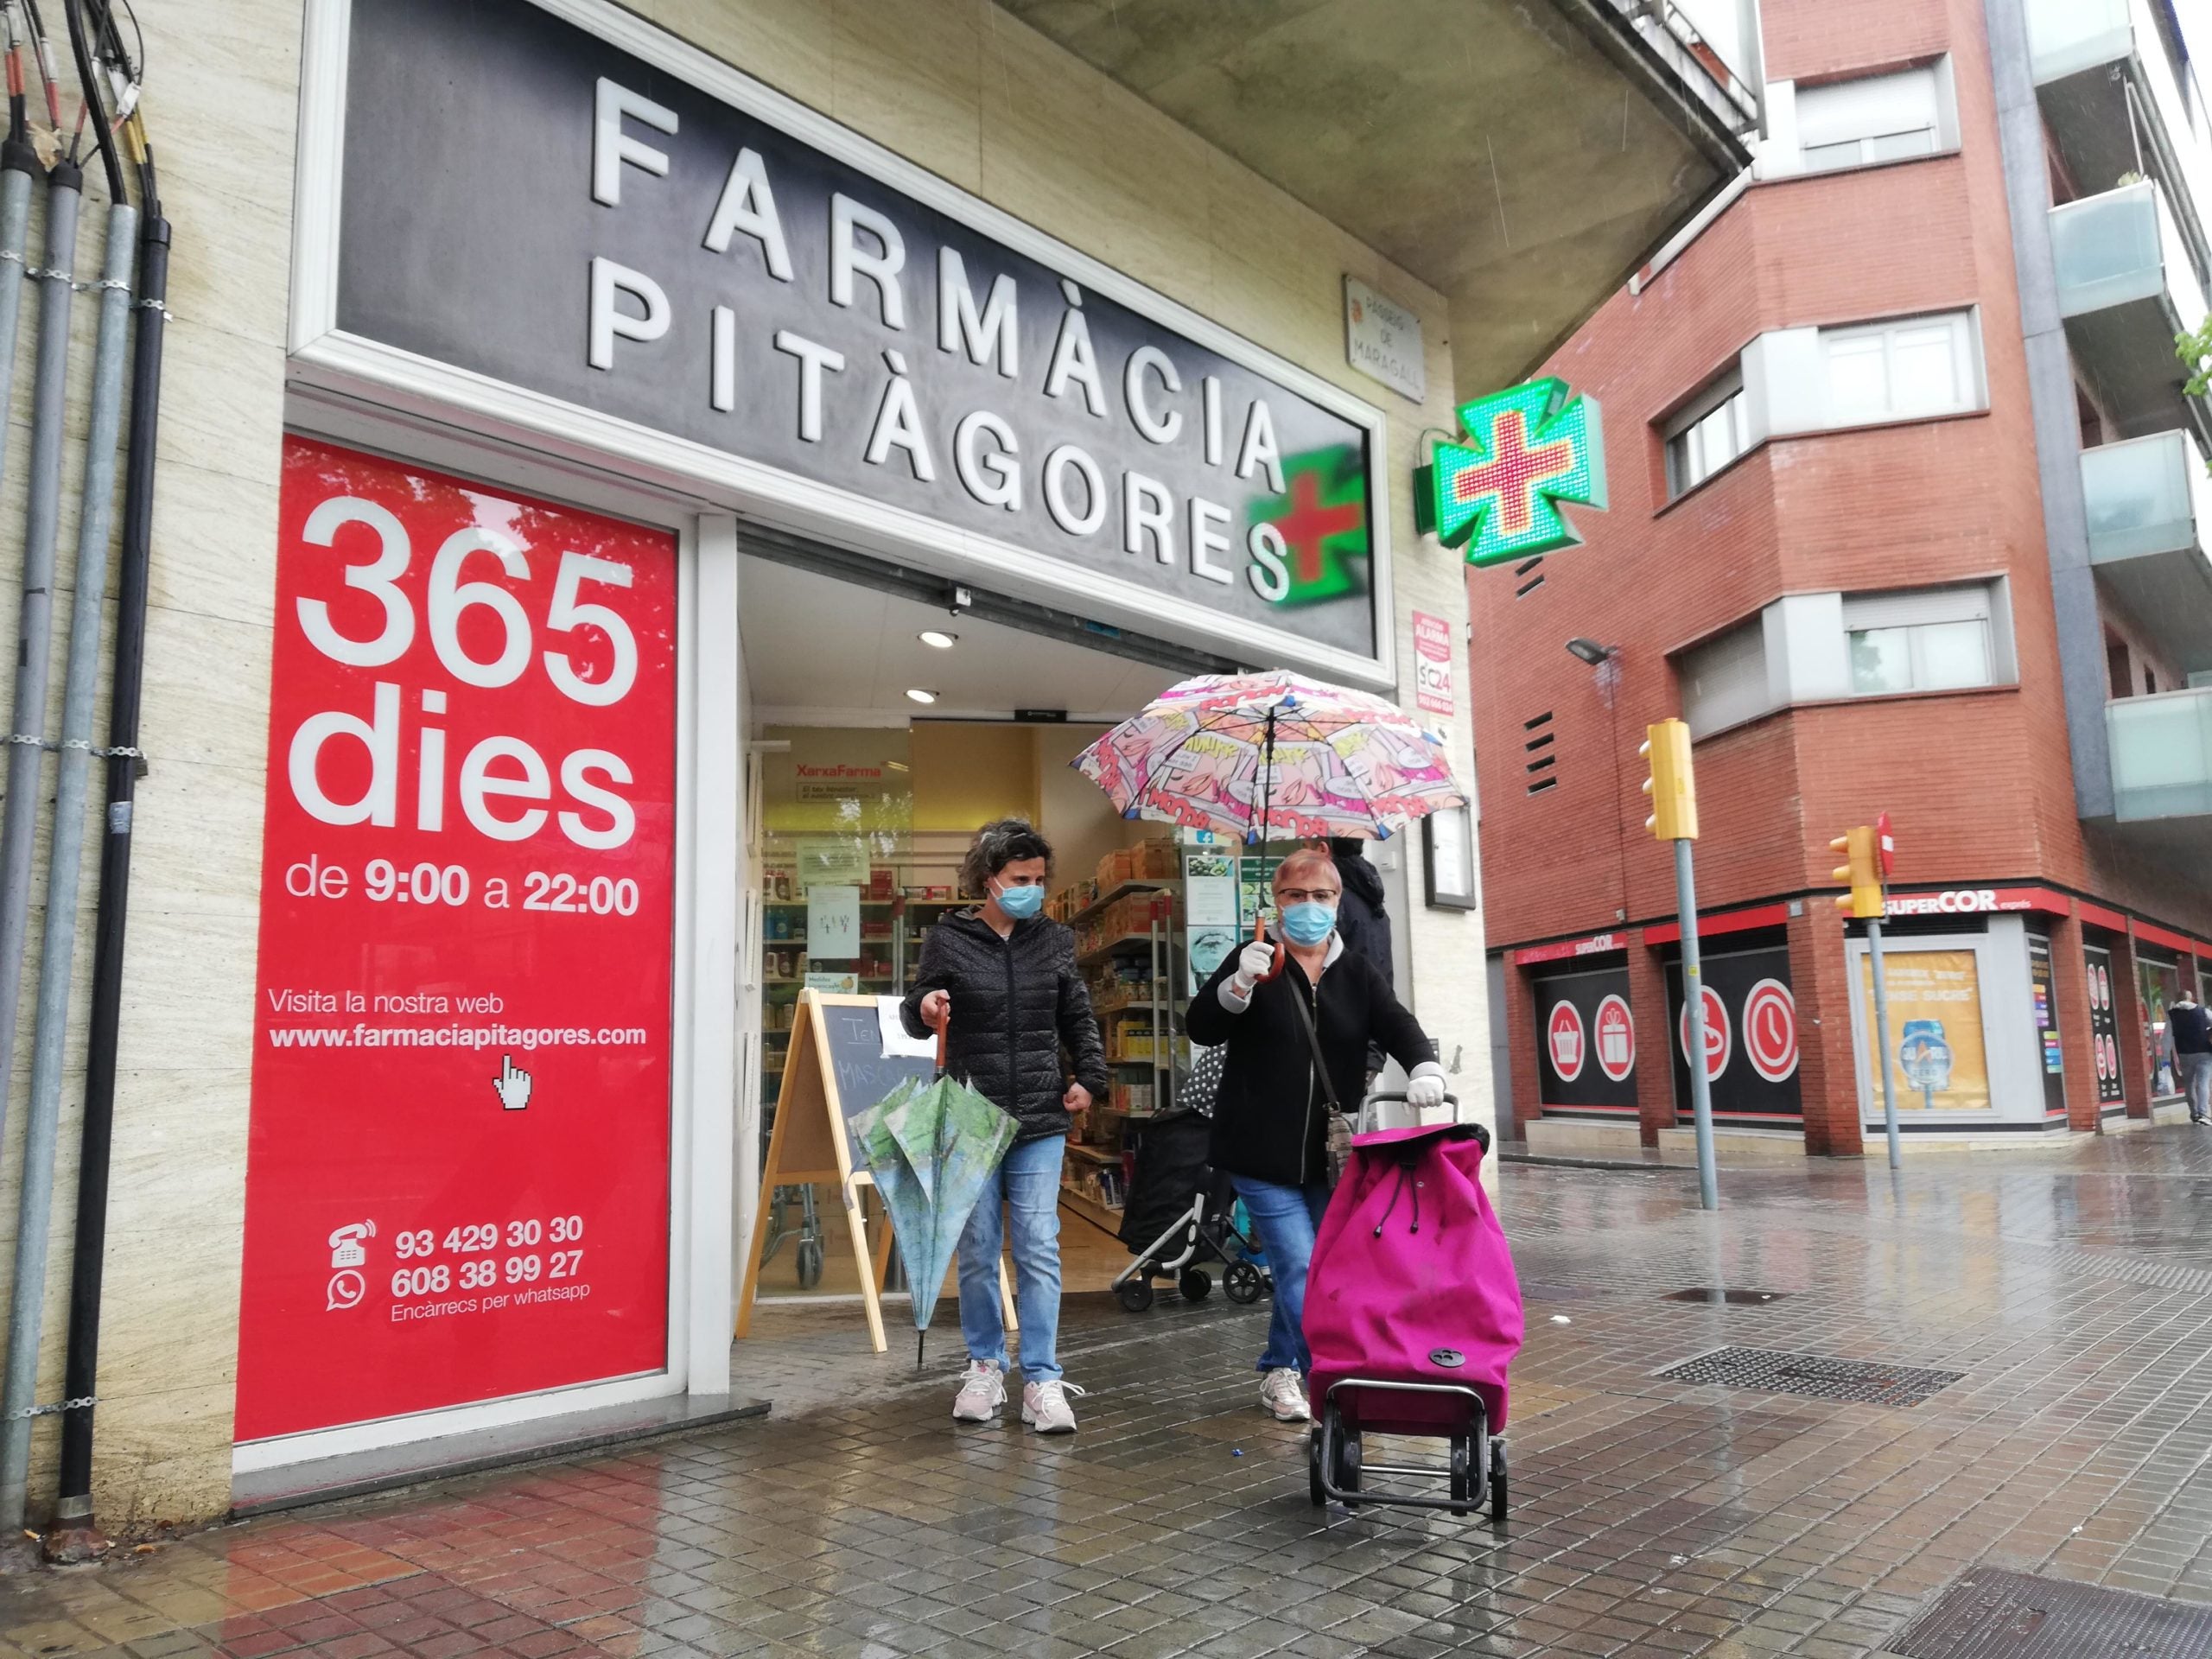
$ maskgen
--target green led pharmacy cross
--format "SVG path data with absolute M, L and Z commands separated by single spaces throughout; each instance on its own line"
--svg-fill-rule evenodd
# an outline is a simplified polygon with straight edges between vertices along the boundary
M 1603 511 L 1607 505 L 1600 411 L 1594 398 L 1571 396 L 1565 381 L 1546 378 L 1469 401 L 1457 410 L 1468 442 L 1437 443 L 1432 464 L 1415 472 L 1416 526 L 1451 546 L 1465 546 L 1467 563 L 1480 567 L 1529 556 L 1580 543 L 1581 537 L 1560 512 L 1560 503 L 1572 503 Z

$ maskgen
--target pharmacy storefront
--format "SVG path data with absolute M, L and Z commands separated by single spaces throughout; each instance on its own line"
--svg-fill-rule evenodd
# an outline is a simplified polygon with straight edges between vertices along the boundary
M 976 822 L 1007 810 L 1033 816 L 1063 849 L 1062 874 L 1166 890 L 1183 872 L 1066 765 L 1084 740 L 1188 673 L 1276 664 L 1395 693 L 1411 606 L 1395 591 L 1392 467 L 1435 414 L 1332 363 L 1299 363 L 1268 346 L 1281 301 L 1210 280 L 1219 313 L 1192 310 L 615 7 L 588 0 L 320 0 L 308 8 L 274 626 L 232 1468 L 246 1497 L 312 1486 L 378 1458 L 564 1417 L 744 1401 L 746 1348 L 729 1340 L 793 1001 L 802 988 L 896 989 L 930 921 L 955 901 L 957 852 Z M 1423 906 L 1418 847 L 1379 853 L 1421 1005 L 1478 1114 L 1479 925 L 1464 908 Z M 816 1289 L 825 1268 L 801 1210 L 829 1194 L 779 1191 L 769 1267 Z M 1156 1020 L 1114 1034 L 1133 1070 L 1104 1116 L 1143 1116 L 1173 1037 Z M 1458 634 L 1465 613 L 1453 555 L 1418 554 L 1428 626 Z M 1112 1130 L 1076 1163 L 1094 1207 L 1116 1197 Z M 1310 250 L 1332 285 L 1343 245 Z

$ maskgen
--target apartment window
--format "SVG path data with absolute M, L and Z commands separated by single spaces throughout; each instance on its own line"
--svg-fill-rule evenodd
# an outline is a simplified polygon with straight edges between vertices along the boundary
M 1766 665 L 1764 617 L 1754 617 L 1683 654 L 1678 670 L 1685 719 L 1694 737 L 1701 737 L 1764 714 L 1773 705 Z
M 1985 686 L 1997 683 L 1997 653 L 1990 588 L 1980 585 L 1900 594 L 1847 596 L 1842 601 L 1853 696 L 1888 695 Z
M 1732 371 L 1689 404 L 1688 410 L 1670 423 L 1666 447 L 1669 497 L 1682 495 L 1742 455 L 1750 447 L 1746 401 L 1740 372 Z
M 1800 149 L 1808 172 L 1828 171 L 1931 155 L 1944 148 L 1943 96 L 1938 65 L 1908 71 L 1796 89 L 1796 106 Z
M 1821 354 L 1826 374 L 1827 417 L 1831 425 L 1848 425 L 1963 411 L 1980 407 L 1970 315 L 1955 314 L 1820 331 Z

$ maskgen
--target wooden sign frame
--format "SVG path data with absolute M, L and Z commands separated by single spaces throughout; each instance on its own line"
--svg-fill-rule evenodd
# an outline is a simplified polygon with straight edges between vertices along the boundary
M 855 1168 L 842 1099 L 821 1008 L 836 1006 L 875 1010 L 876 997 L 821 992 L 810 988 L 801 990 L 793 1020 L 736 1313 L 734 1337 L 741 1341 L 748 1335 L 758 1294 L 772 1196 L 779 1185 L 835 1185 L 850 1235 L 855 1262 L 866 1265 L 859 1275 L 864 1314 L 872 1348 L 880 1354 L 888 1350 L 880 1306 L 893 1239 L 888 1212 L 883 1213 L 880 1237 L 871 1252 L 859 1188 L 874 1185 L 868 1171 Z M 1011 1286 L 1003 1257 L 999 1265 L 1000 1292 L 1007 1330 L 1018 1331 Z

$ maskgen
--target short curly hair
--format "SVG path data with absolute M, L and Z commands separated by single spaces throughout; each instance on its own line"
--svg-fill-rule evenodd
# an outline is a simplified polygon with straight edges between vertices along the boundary
M 1045 859 L 1049 876 L 1054 855 L 1050 844 L 1026 818 L 1008 817 L 988 823 L 979 829 L 963 859 L 959 874 L 964 892 L 980 897 L 988 891 L 988 880 L 1009 863 L 1037 858 Z

